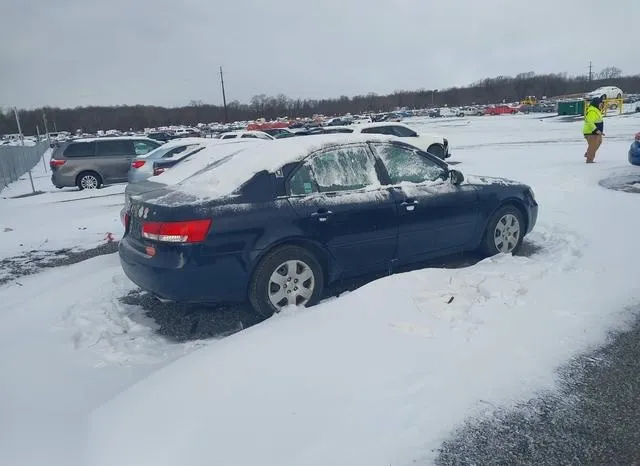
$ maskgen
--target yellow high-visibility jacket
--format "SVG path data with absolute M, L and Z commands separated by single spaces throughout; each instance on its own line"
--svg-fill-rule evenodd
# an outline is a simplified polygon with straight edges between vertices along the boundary
M 593 134 L 598 127 L 602 127 L 603 119 L 602 114 L 599 108 L 591 105 L 589 105 L 586 112 L 584 119 L 583 134 L 588 135 Z

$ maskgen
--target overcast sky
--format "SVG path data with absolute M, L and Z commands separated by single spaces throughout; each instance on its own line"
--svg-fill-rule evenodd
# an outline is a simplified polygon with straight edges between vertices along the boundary
M 21 107 L 129 104 L 186 105 L 192 100 L 221 104 L 218 66 L 224 67 L 227 99 L 248 102 L 253 94 L 285 94 L 291 97 L 312 98 L 391 92 L 398 89 L 441 88 L 467 84 L 486 77 L 530 71 L 586 74 L 590 59 L 596 71 L 608 65 L 618 66 L 626 74 L 640 74 L 640 0 L 620 0 L 609 6 L 600 0 L 321 0 L 0 0 L 0 107 Z M 610 14 L 609 22 L 601 19 Z

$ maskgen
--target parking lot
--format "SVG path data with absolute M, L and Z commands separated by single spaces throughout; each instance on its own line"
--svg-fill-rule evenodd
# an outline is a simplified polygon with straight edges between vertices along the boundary
M 603 180 L 633 180 L 640 172 L 625 159 L 632 136 L 640 126 L 639 114 L 608 117 L 606 137 L 595 165 L 583 163 L 584 144 L 578 120 L 536 115 L 443 119 L 416 118 L 405 121 L 418 131 L 443 133 L 449 140 L 453 155 L 447 162 L 465 174 L 512 178 L 533 186 L 541 210 L 538 222 L 519 255 L 488 258 L 458 256 L 386 277 L 367 277 L 330 290 L 321 304 L 261 319 L 244 306 L 209 307 L 163 303 L 140 291 L 123 273 L 115 250 L 123 232 L 120 216 L 125 185 L 118 184 L 91 191 L 55 188 L 41 162 L 32 172 L 39 195 L 22 197 L 32 190 L 25 175 L 0 193 L 0 349 L 7 357 L 0 359 L 0 419 L 11 420 L 0 427 L 0 448 L 9 463 L 27 450 L 34 463 L 45 460 L 55 464 L 86 464 L 87 454 L 95 464 L 163 464 L 187 442 L 191 451 L 207 451 L 211 436 L 217 436 L 216 450 L 210 453 L 212 464 L 229 464 L 234 460 L 290 464 L 320 451 L 324 464 L 345 464 L 345 459 L 366 451 L 373 464 L 426 464 L 436 460 L 445 441 L 443 464 L 457 464 L 474 435 L 455 437 L 456 430 L 562 389 L 566 382 L 559 370 L 607 343 L 611 333 L 629 329 L 637 313 L 640 216 L 637 192 L 609 189 Z M 286 451 L 273 447 L 273 442 L 282 437 L 294 439 Z M 175 438 L 163 420 L 170 419 L 176 430 L 190 437 Z M 292 420 L 273 427 L 269 422 L 275 415 Z M 89 450 L 84 442 L 87 416 L 90 420 Z M 253 449 L 242 447 L 247 438 L 252 438 Z M 545 437 L 531 449 L 545 448 Z M 539 456 L 518 457 L 524 464 Z M 198 417 L 182 416 L 198 408 Z

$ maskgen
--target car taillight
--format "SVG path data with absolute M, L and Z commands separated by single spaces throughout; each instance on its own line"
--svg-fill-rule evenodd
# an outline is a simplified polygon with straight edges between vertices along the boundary
M 146 162 L 142 160 L 136 160 L 131 163 L 131 167 L 135 169 L 141 168 L 141 167 L 145 165 Z
M 212 223 L 211 219 L 206 219 L 202 220 L 198 220 L 175 222 L 144 222 L 142 225 L 142 235 L 144 238 L 161 242 L 182 243 L 193 243 L 202 242 L 206 237 Z
M 50 161 L 50 168 L 59 167 L 65 164 L 66 161 L 64 160 L 52 159 Z
M 153 175 L 156 176 L 161 174 L 167 169 L 163 168 L 154 168 L 154 170 Z

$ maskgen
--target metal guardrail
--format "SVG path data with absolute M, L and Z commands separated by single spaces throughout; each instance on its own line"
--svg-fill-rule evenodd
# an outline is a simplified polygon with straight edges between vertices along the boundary
M 38 143 L 34 146 L 12 146 L 4 145 L 0 146 L 0 192 L 10 183 L 17 180 L 23 175 L 33 168 L 40 160 L 45 151 L 49 147 L 48 143 L 43 141 Z

